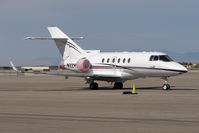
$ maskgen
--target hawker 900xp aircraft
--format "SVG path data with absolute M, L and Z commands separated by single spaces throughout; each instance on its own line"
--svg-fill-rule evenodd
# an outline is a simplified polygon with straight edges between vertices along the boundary
M 158 52 L 100 52 L 100 50 L 84 50 L 77 45 L 73 40 L 78 40 L 83 38 L 70 38 L 65 34 L 57 27 L 47 27 L 52 37 L 44 37 L 46 38 L 38 37 L 28 37 L 24 39 L 31 40 L 54 40 L 57 47 L 63 58 L 63 60 L 60 65 L 65 68 L 73 71 L 73 73 L 48 72 L 38 72 L 42 74 L 60 75 L 68 77 L 68 76 L 83 77 L 85 78 L 86 82 L 90 84 L 90 89 L 97 89 L 98 85 L 95 81 L 102 80 L 100 81 L 114 82 L 114 88 L 123 88 L 123 84 L 125 81 L 139 78 L 152 77 L 157 77 L 161 78 L 165 81 L 162 88 L 165 90 L 170 89 L 170 85 L 168 83 L 168 77 L 179 75 L 187 72 L 186 68 L 178 63 L 173 61 L 169 56 L 164 53 Z M 16 68 L 12 62 L 11 63 L 14 70 L 20 72 Z

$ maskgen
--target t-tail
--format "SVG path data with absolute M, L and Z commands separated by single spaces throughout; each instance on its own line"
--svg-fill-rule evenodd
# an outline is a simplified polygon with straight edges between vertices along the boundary
M 28 37 L 24 39 L 31 40 L 54 40 L 54 43 L 55 41 L 57 47 L 63 58 L 63 60 L 65 60 L 69 58 L 70 59 L 78 59 L 85 54 L 85 51 L 76 44 L 73 40 L 78 40 L 83 39 L 82 37 L 76 38 L 70 38 L 63 32 L 57 27 L 48 27 L 48 31 L 50 32 L 51 36 L 52 37 Z

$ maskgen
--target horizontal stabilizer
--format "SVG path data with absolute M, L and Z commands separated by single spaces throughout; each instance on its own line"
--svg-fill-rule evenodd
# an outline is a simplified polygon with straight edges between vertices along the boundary
M 68 40 L 68 38 L 59 38 L 45 37 L 27 37 L 23 39 L 28 40 Z M 69 39 L 76 40 L 82 40 L 85 38 L 81 37 L 72 37 Z
M 50 36 L 48 37 L 26 37 L 25 40 L 53 40 L 59 50 L 60 53 L 64 61 L 65 60 L 69 58 L 78 59 L 86 52 L 82 49 L 82 48 L 77 45 L 73 40 L 81 40 L 84 38 L 82 37 L 69 37 L 62 31 L 57 27 L 48 27 L 48 32 L 49 30 Z

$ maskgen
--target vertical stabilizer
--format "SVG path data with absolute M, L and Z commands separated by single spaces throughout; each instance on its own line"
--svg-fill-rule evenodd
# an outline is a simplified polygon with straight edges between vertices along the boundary
M 55 42 L 57 47 L 59 50 L 63 58 L 63 60 L 66 60 L 67 58 L 71 58 L 73 59 L 78 58 L 84 53 L 86 52 L 81 48 L 70 38 L 57 27 L 48 27 L 49 33 L 50 31 L 51 36 Z

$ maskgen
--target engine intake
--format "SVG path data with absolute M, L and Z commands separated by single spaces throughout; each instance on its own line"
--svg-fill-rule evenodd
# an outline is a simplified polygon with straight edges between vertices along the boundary
M 76 66 L 78 70 L 78 71 L 83 72 L 88 72 L 91 66 L 91 65 L 88 59 L 87 59 L 81 58 L 83 59 L 79 59 L 76 64 Z

